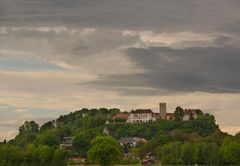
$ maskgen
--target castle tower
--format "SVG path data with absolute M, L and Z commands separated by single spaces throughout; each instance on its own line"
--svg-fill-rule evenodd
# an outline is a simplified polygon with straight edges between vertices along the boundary
M 167 107 L 166 103 L 159 103 L 159 109 L 160 113 L 159 111 L 160 115 L 159 113 L 161 119 L 166 119 Z

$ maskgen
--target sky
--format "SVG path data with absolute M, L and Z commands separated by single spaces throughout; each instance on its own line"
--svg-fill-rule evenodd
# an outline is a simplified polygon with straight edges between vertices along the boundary
M 222 131 L 234 134 L 240 131 L 240 19 L 240 0 L 166 0 L 70 0 L 0 0 L 0 136 L 0 140 L 14 138 L 18 131 L 18 127 L 26 120 L 34 120 L 40 124 L 64 114 L 83 108 L 117 107 L 124 111 L 140 108 L 149 108 L 157 112 L 159 102 L 167 102 L 168 112 L 173 112 L 178 105 L 184 108 L 199 108 L 204 112 L 213 114 Z

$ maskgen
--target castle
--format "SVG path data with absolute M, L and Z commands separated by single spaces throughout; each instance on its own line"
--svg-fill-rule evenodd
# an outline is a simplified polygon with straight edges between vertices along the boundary
M 150 109 L 139 109 L 133 110 L 129 113 L 122 113 L 116 114 L 113 118 L 113 120 L 119 119 L 123 119 L 124 120 L 128 123 L 140 123 L 153 122 L 157 120 L 157 119 L 174 120 L 175 118 L 175 114 L 173 113 L 168 113 L 167 110 L 167 104 L 165 103 L 159 103 L 159 113 L 155 113 Z M 186 109 L 184 110 L 183 111 L 183 121 L 187 121 L 191 119 L 196 119 L 197 117 L 197 110 L 191 109 Z

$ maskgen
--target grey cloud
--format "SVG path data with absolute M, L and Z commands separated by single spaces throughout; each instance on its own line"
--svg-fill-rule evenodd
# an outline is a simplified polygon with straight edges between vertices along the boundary
M 17 110 L 21 108 L 17 108 L 16 107 L 4 104 L 1 104 L 0 102 L 0 109 L 1 115 L 0 119 L 1 123 L 0 121 L 0 126 L 2 126 L 16 128 L 18 127 L 20 122 L 17 120 L 22 120 L 28 116 L 28 112 L 17 112 L 19 111 Z M 18 117 L 19 119 L 15 118 Z M 1 129 L 0 131 L 1 133 Z M 1 139 L 1 135 L 0 137 Z
M 160 0 L 148 0 L 148 2 L 141 0 L 120 1 L 116 0 L 90 0 L 76 1 L 72 0 L 68 1 L 60 0 L 45 0 L 41 1 L 31 0 L 14 0 L 10 2 L 5 0 L 3 4 L 5 10 L 8 11 L 8 15 L 0 18 L 0 25 L 32 24 L 65 25 L 92 27 L 99 27 L 120 29 L 139 29 L 161 31 L 214 31 L 219 28 L 229 24 L 230 23 L 238 22 L 240 13 L 238 0 L 231 0 L 227 1 L 223 0 L 205 0 L 201 1 L 183 0 L 172 0 L 166 1 Z
M 5 10 L 1 2 L 0 3 L 0 18 L 5 16 Z
M 154 94 L 166 91 L 173 92 L 191 92 L 195 91 L 212 92 L 216 92 L 220 93 L 227 92 L 240 92 L 240 80 L 239 76 L 240 68 L 240 49 L 232 47 L 207 47 L 205 48 L 199 47 L 180 49 L 176 49 L 164 47 L 152 47 L 148 48 L 130 48 L 126 50 L 128 56 L 134 64 L 140 68 L 145 69 L 145 73 L 124 75 L 115 75 L 104 77 L 97 81 L 91 83 L 98 87 L 103 88 L 116 90 L 120 92 L 129 94 L 129 88 L 133 93 L 133 94 L 141 92 L 141 87 L 145 91 L 141 94 L 145 94 L 147 88 L 155 89 Z M 137 86 L 140 90 L 134 89 Z
M 6 51 L 13 52 L 11 56 L 15 56 L 15 58 L 19 58 L 18 55 L 21 56 L 34 58 L 41 59 L 54 62 L 56 61 L 60 61 L 67 64 L 71 66 L 77 67 L 84 68 L 88 70 L 99 72 L 105 72 L 109 67 L 113 62 L 117 61 L 121 62 L 125 58 L 121 52 L 120 54 L 122 48 L 124 48 L 135 45 L 136 43 L 141 42 L 138 34 L 125 34 L 121 31 L 114 30 L 92 29 L 74 29 L 63 27 L 45 27 L 33 28 L 29 27 L 23 28 L 13 27 L 11 28 L 4 28 L 0 29 L 0 51 L 4 50 L 0 55 L 1 56 L 7 56 L 9 55 L 4 55 Z M 110 70 L 114 72 L 114 69 Z M 103 69 L 104 71 L 100 70 Z
M 233 38 L 232 38 L 228 36 L 219 36 L 215 39 L 215 43 L 218 45 L 227 45 L 227 44 L 232 42 Z
M 235 22 L 226 23 L 221 27 L 219 29 L 226 32 L 233 34 L 238 34 L 240 37 L 240 20 L 239 20 Z

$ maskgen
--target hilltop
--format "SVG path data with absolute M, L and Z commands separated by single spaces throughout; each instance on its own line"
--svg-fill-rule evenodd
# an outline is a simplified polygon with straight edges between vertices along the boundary
M 47 122 L 40 127 L 35 121 L 28 121 L 19 127 L 19 134 L 12 140 L 7 143 L 0 146 L 0 151 L 4 151 L 5 154 L 14 152 L 13 156 L 15 155 L 19 156 L 7 162 L 10 164 L 17 163 L 33 163 L 36 161 L 51 163 L 51 161 L 63 161 L 62 164 L 66 163 L 68 158 L 79 158 L 86 159 L 89 150 L 91 146 L 91 141 L 97 136 L 102 136 L 107 135 L 112 137 L 118 141 L 122 138 L 139 138 L 147 140 L 138 142 L 136 146 L 123 147 L 123 153 L 127 154 L 121 162 L 123 164 L 139 163 L 143 159 L 149 159 L 149 154 L 154 158 L 154 162 L 159 162 L 169 164 L 192 164 L 196 163 L 201 164 L 232 163 L 240 161 L 239 156 L 237 161 L 224 157 L 224 147 L 236 141 L 240 145 L 237 139 L 240 136 L 233 137 L 221 131 L 215 121 L 215 116 L 205 113 L 200 110 L 199 114 L 196 119 L 192 119 L 187 121 L 177 118 L 173 120 L 158 119 L 154 122 L 140 123 L 127 123 L 124 121 L 117 121 L 112 118 L 116 115 L 122 112 L 117 108 L 109 109 L 105 108 L 95 109 L 83 109 L 72 112 L 67 115 L 62 115 L 57 119 Z M 71 137 L 73 145 L 69 148 L 61 148 L 59 147 L 64 137 Z M 0 158 L 3 162 L 5 159 L 3 154 Z M 87 163 L 94 163 L 94 161 L 87 161 Z M 177 108 L 174 115 L 177 116 Z

